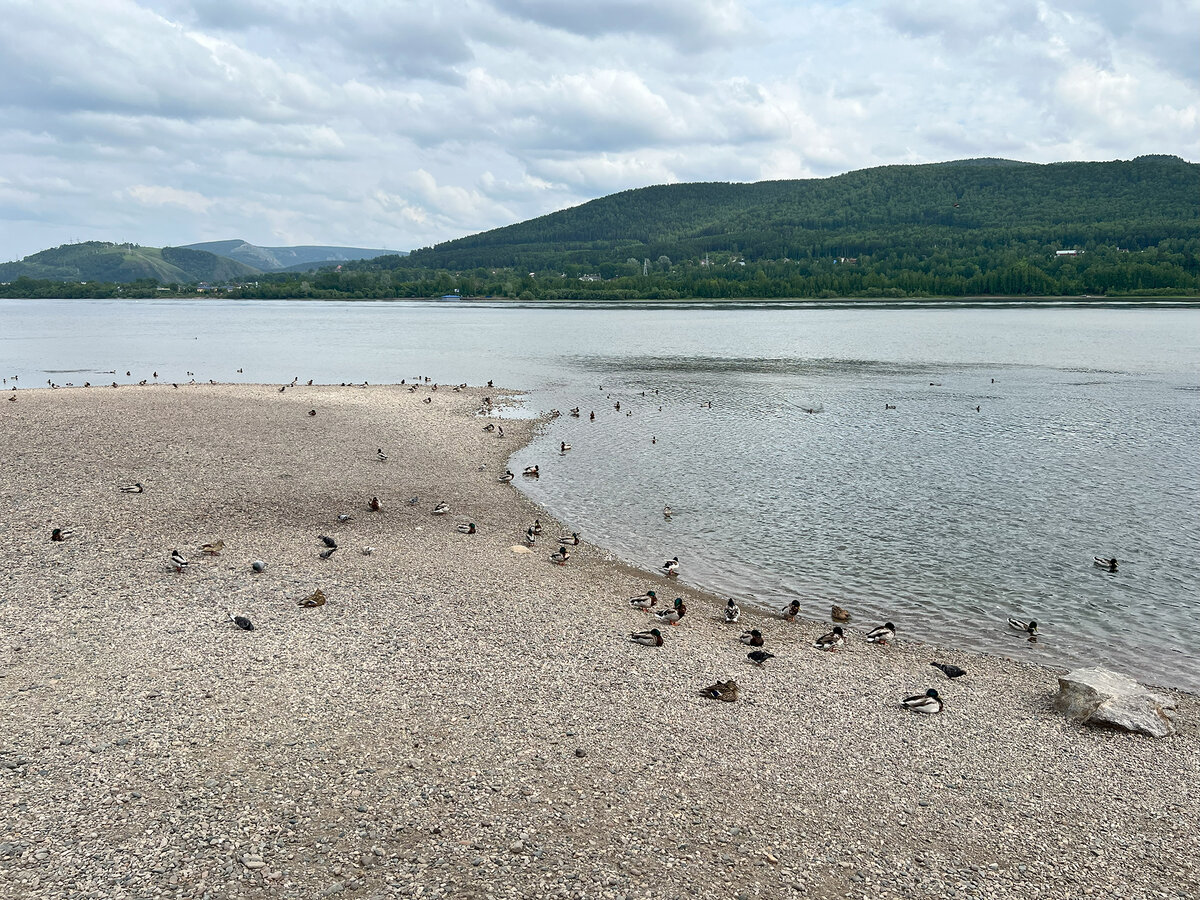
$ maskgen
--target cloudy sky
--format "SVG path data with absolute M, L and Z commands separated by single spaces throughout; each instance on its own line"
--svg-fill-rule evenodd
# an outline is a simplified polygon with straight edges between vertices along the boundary
M 406 0 L 0 0 L 0 261 L 75 240 L 132 241 L 153 246 L 232 238 L 268 245 L 313 243 L 409 249 L 525 219 L 623 189 L 667 182 L 821 177 L 875 165 L 995 156 L 1032 161 L 1107 160 L 1161 152 L 1195 160 L 1200 143 L 1200 0 Z

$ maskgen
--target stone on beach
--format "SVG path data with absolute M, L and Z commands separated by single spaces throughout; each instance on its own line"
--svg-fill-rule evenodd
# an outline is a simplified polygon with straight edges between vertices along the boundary
M 1091 667 L 1075 670 L 1059 678 L 1059 690 L 1054 701 L 1055 709 L 1084 724 L 1109 726 L 1158 738 L 1176 733 L 1170 712 L 1175 710 L 1174 703 L 1165 697 L 1151 692 L 1129 677 L 1100 667 Z

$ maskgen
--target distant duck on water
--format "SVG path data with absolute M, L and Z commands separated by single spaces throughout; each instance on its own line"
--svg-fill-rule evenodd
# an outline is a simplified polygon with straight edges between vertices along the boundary
M 666 561 L 661 565 L 661 570 L 666 577 L 675 577 L 678 575 L 679 563 L 678 556 Z
M 540 477 L 539 467 L 536 465 L 526 467 L 523 471 L 523 476 L 536 478 Z
M 1037 622 L 1032 620 L 1025 622 L 1009 616 L 1008 623 L 1011 628 L 1025 632 L 1031 636 L 1036 636 L 1038 633 L 1038 626 Z
M 1093 558 L 1095 566 L 1106 570 L 1110 572 L 1118 572 L 1118 560 L 1114 557 L 1101 557 L 1097 556 Z

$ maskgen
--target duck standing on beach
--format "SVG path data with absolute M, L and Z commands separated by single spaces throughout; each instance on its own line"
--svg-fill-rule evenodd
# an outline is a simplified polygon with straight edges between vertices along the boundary
M 179 573 L 183 573 L 189 565 L 189 561 L 176 549 L 172 549 L 169 559 L 171 563 Z
M 536 535 L 541 535 L 543 530 L 542 526 L 539 519 L 535 519 L 534 523 L 530 526 L 530 530 Z
M 800 604 L 798 600 L 793 600 L 786 606 L 782 608 L 781 613 L 782 617 L 787 621 L 794 622 L 800 610 Z
M 224 548 L 224 540 L 218 540 L 216 541 L 203 544 L 200 549 L 203 554 L 215 556 L 220 554 Z
M 764 645 L 764 639 L 762 634 L 757 628 L 741 633 L 740 642 L 748 646 L 761 647 Z
M 676 598 L 672 609 L 657 611 L 655 615 L 658 620 L 672 626 L 677 625 L 686 612 L 686 607 L 682 598 Z
M 895 639 L 895 627 L 892 622 L 887 622 L 880 626 L 875 628 L 868 632 L 865 638 L 868 643 L 889 644 Z
M 121 485 L 119 488 L 120 491 L 126 493 L 142 493 L 144 489 L 143 483 L 137 482 L 133 484 Z
M 1032 620 L 1025 622 L 1009 616 L 1008 621 L 1009 626 L 1014 629 L 1026 632 L 1029 636 L 1037 636 L 1038 632 L 1038 626 L 1036 621 Z
M 727 624 L 737 623 L 740 617 L 740 608 L 733 598 L 729 598 L 724 613 L 724 622 Z
M 559 537 L 559 543 L 561 544 L 571 546 L 578 546 L 581 542 L 578 532 L 573 532 L 570 537 Z
M 675 577 L 678 575 L 679 561 L 677 556 L 672 559 L 665 561 L 661 567 L 661 570 L 666 577 Z
M 372 497 L 368 503 L 368 508 L 372 511 L 380 511 L 381 507 L 381 502 L 378 497 Z
M 387 461 L 388 457 L 381 448 L 377 448 L 377 459 L 382 462 Z
M 630 640 L 645 646 L 655 647 L 659 647 L 663 646 L 663 639 L 660 630 L 656 628 L 648 631 L 630 633 Z
M 61 528 L 53 528 L 50 538 L 52 542 L 62 542 L 71 537 L 73 533 L 69 530 Z
M 507 483 L 513 481 L 514 477 L 514 473 L 507 469 L 503 475 L 499 476 L 498 481 L 503 483 Z
M 907 697 L 902 700 L 902 705 L 915 712 L 930 714 L 936 714 L 942 712 L 943 704 L 936 689 L 930 687 L 925 694 Z
M 560 546 L 558 550 L 550 556 L 552 562 L 558 565 L 564 565 L 569 559 L 569 550 L 564 546 Z
M 458 524 L 456 527 L 459 532 L 464 534 L 471 535 L 476 534 L 476 527 L 474 523 L 467 523 L 465 524 Z
M 839 626 L 834 626 L 830 632 L 820 637 L 814 642 L 814 646 L 818 649 L 824 651 L 834 651 L 840 649 L 844 644 L 844 636 L 843 629 Z
M 656 591 L 652 590 L 648 590 L 645 594 L 628 599 L 629 605 L 634 609 L 639 609 L 643 611 L 650 611 L 655 605 L 657 601 Z
M 536 536 L 531 526 L 525 530 L 523 537 L 524 543 L 529 546 L 533 546 L 536 541 Z
M 450 510 L 449 506 L 444 500 L 436 505 L 431 512 L 432 515 L 446 515 Z

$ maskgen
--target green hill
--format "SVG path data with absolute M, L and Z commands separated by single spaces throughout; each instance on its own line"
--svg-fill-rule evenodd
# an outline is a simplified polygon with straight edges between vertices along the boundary
M 6 282 L 24 278 L 57 281 L 129 283 L 141 280 L 152 280 L 167 284 L 173 283 L 186 284 L 202 281 L 221 282 L 251 278 L 259 274 L 257 269 L 211 253 L 178 247 L 155 248 L 93 241 L 66 245 L 36 253 L 20 261 L 0 264 L 0 281 Z

